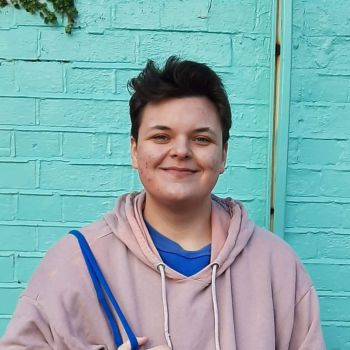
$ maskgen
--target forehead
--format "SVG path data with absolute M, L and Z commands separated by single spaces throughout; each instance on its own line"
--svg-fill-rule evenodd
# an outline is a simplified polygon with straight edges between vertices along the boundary
M 157 102 L 148 103 L 144 108 L 142 115 L 141 123 L 140 127 L 143 128 L 151 127 L 155 124 L 158 124 L 174 126 L 201 127 L 220 128 L 220 124 L 218 114 L 215 106 L 207 97 L 184 97 L 182 98 L 173 98 L 164 100 Z

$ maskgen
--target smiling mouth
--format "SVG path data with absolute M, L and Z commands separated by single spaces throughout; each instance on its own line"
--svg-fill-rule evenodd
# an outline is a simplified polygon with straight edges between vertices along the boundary
M 167 167 L 163 168 L 160 168 L 163 170 L 170 173 L 177 174 L 182 174 L 184 175 L 189 174 L 193 174 L 197 172 L 198 171 L 189 168 L 185 168 L 171 167 Z

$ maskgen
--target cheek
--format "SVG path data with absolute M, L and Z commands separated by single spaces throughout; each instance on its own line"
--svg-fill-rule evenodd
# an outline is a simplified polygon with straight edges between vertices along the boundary
M 204 153 L 203 153 L 199 159 L 200 159 L 200 163 L 202 166 L 203 167 L 209 170 L 216 171 L 221 170 L 222 164 L 221 160 L 222 158 L 222 154 L 209 155 Z
M 152 183 L 152 179 L 153 179 L 151 172 L 151 166 L 152 162 L 148 160 L 145 160 L 141 162 L 138 170 L 139 171 L 139 175 L 143 183 Z

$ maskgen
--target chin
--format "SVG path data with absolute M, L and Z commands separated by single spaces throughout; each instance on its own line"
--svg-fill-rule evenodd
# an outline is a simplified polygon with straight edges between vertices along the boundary
M 169 205 L 179 205 L 194 204 L 199 202 L 202 203 L 206 198 L 210 196 L 210 194 L 207 196 L 199 196 L 198 193 L 188 192 L 171 192 L 159 198 L 163 203 L 167 203 Z

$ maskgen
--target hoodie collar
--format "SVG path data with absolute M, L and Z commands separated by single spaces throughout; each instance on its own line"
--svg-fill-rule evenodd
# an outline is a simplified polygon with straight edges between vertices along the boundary
M 242 204 L 229 198 L 223 199 L 213 195 L 212 198 L 212 210 L 211 214 L 212 232 L 212 253 L 210 265 L 193 276 L 185 277 L 170 268 L 166 269 L 166 276 L 171 279 L 180 280 L 188 279 L 199 280 L 207 284 L 211 283 L 212 264 L 216 264 L 218 267 L 216 274 L 218 278 L 225 270 L 231 266 L 235 259 L 247 244 L 254 230 L 254 226 L 253 222 L 249 220 L 246 212 Z M 135 255 L 145 264 L 157 271 L 157 267 L 162 261 L 156 248 L 149 234 L 143 218 L 143 207 L 145 199 L 145 192 L 143 191 L 124 195 L 118 198 L 114 210 L 106 215 L 105 219 L 112 231 L 128 248 L 131 252 Z

